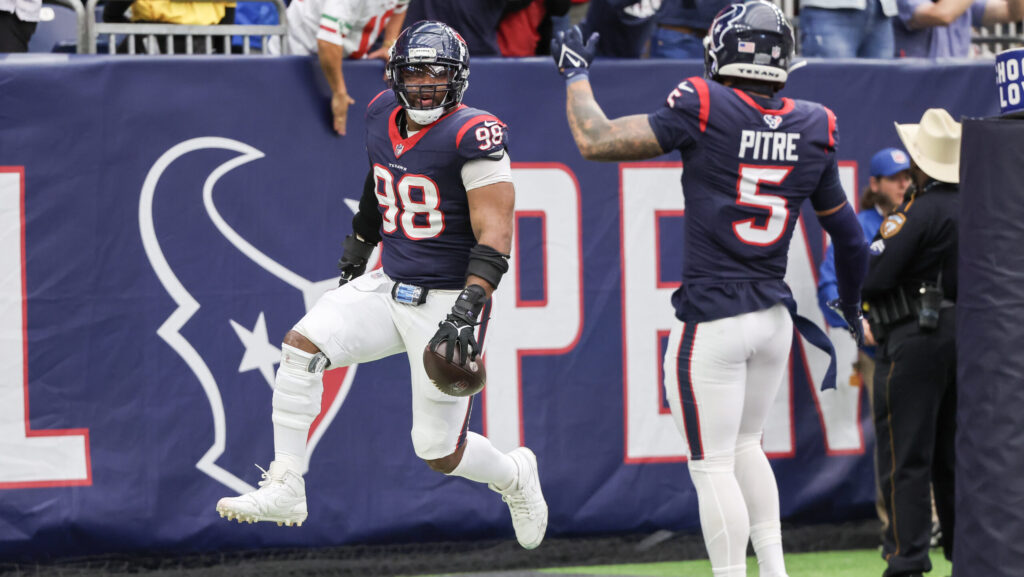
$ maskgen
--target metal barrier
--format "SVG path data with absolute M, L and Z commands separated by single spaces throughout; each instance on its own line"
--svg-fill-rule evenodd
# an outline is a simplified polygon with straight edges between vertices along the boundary
M 280 37 L 281 54 L 288 54 L 286 6 L 282 0 L 254 0 L 259 1 L 273 2 L 277 9 L 279 18 L 279 25 L 186 25 L 155 23 L 112 23 L 96 21 L 96 8 L 101 0 L 88 0 L 85 10 L 87 22 L 85 36 L 87 41 L 79 47 L 78 53 L 97 54 L 97 39 L 105 34 L 108 38 L 108 54 L 117 54 L 117 39 L 119 35 L 127 37 L 126 45 L 129 54 L 136 54 L 136 38 L 147 38 L 147 54 L 160 54 L 157 38 L 166 39 L 166 54 L 175 54 L 173 37 L 185 36 L 185 54 L 196 54 L 195 37 L 200 37 L 202 47 L 206 53 L 213 53 L 214 38 L 222 38 L 225 45 L 230 46 L 232 36 L 243 36 L 242 54 L 251 54 L 249 38 L 254 37 L 262 38 L 265 46 L 270 37 Z
M 990 56 L 1007 49 L 1024 45 L 1024 24 L 1018 23 L 1001 23 L 986 27 L 975 28 L 972 35 L 972 43 L 977 47 L 980 54 Z
M 79 53 L 82 53 L 82 47 L 86 45 L 88 41 L 88 26 L 84 7 L 83 6 L 81 0 L 44 0 L 43 4 L 53 4 L 63 6 L 69 8 L 74 11 L 77 21 L 76 48 Z
M 150 23 L 118 23 L 96 22 L 96 8 L 101 0 L 89 0 L 84 8 L 80 0 L 43 0 L 47 3 L 63 5 L 74 10 L 78 19 L 77 52 L 81 54 L 97 54 L 97 38 L 103 35 L 108 35 L 108 54 L 116 53 L 118 35 L 128 36 L 127 44 L 128 54 L 136 54 L 135 37 L 149 38 L 147 49 L 149 54 L 158 54 L 156 38 L 185 37 L 185 54 L 193 54 L 195 50 L 193 36 L 202 37 L 202 46 L 206 53 L 213 52 L 213 39 L 218 37 L 225 38 L 224 42 L 229 44 L 232 36 L 243 36 L 242 54 L 251 54 L 250 37 L 261 37 L 264 43 L 272 36 L 280 37 L 281 54 L 288 54 L 286 6 L 282 0 L 254 0 L 271 2 L 276 6 L 279 17 L 279 25 L 216 25 L 198 26 Z M 972 43 L 976 45 L 980 55 L 990 56 L 1008 48 L 1024 45 L 1024 23 L 1010 23 L 975 28 L 972 35 Z M 800 25 L 796 5 L 796 0 L 773 0 L 793 22 L 796 29 Z M 167 41 L 167 54 L 174 54 L 174 42 Z

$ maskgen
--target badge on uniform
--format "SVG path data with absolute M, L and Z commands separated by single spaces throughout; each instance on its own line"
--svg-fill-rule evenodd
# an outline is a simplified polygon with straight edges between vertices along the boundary
M 898 233 L 904 225 L 906 221 L 906 216 L 901 213 L 894 213 L 886 218 L 883 222 L 880 228 L 880 232 L 883 239 L 889 239 Z

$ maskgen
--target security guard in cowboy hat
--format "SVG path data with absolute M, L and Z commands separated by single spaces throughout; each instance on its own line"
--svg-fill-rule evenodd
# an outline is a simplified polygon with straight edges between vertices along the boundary
M 883 556 L 889 563 L 883 577 L 907 576 L 918 577 L 931 570 L 929 547 L 931 524 L 930 484 L 934 489 L 935 502 L 941 526 L 945 556 L 951 559 L 954 515 L 954 446 L 956 407 L 955 303 L 957 296 L 960 125 L 943 109 L 928 109 L 917 124 L 896 124 L 896 129 L 911 158 L 912 185 L 902 206 L 884 220 L 871 246 L 872 255 L 862 294 L 868 319 L 879 344 L 873 401 L 878 460 L 877 474 L 890 522 L 883 536 Z

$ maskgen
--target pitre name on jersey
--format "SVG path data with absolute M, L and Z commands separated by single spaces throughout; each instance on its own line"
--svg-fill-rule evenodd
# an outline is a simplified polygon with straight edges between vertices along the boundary
M 789 301 L 793 298 L 784 281 L 789 245 L 804 200 L 810 198 L 815 210 L 829 210 L 847 200 L 839 182 L 835 151 L 838 135 L 834 114 L 820 104 L 786 98 L 760 98 L 717 82 L 695 77 L 683 81 L 669 94 L 665 106 L 647 117 L 662 149 L 680 151 L 684 167 L 682 178 L 686 209 L 682 285 L 673 296 L 677 317 L 685 322 L 704 322 L 768 308 L 781 301 Z M 687 170 L 688 166 L 714 166 L 715 170 Z
M 739 158 L 750 160 L 764 160 L 792 162 L 796 162 L 800 159 L 797 150 L 797 142 L 800 138 L 800 133 L 784 132 L 770 132 L 764 131 L 742 130 L 740 142 Z

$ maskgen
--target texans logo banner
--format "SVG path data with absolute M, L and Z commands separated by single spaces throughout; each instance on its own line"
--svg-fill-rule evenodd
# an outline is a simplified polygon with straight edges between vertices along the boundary
M 329 96 L 315 61 L 299 57 L 244 59 L 70 58 L 32 62 L 0 59 L 3 93 L 0 156 L 0 355 L 0 559 L 13 560 L 152 550 L 183 551 L 513 537 L 506 507 L 484 486 L 434 473 L 412 453 L 407 359 L 403 356 L 327 371 L 322 411 L 308 438 L 308 521 L 299 529 L 227 523 L 214 510 L 217 499 L 253 489 L 273 454 L 271 395 L 283 336 L 323 292 L 337 285 L 336 264 L 367 170 L 362 109 L 383 88 L 379 61 L 345 64 L 354 99 L 346 137 L 338 138 L 328 124 Z M 478 60 L 464 102 L 492 113 L 508 125 L 517 197 L 512 268 L 494 297 L 486 354 L 488 385 L 475 401 L 469 428 L 486 434 L 504 451 L 528 442 L 537 455 L 550 511 L 549 537 L 656 530 L 699 530 L 696 497 L 686 473 L 686 443 L 675 428 L 665 400 L 661 362 L 673 316 L 668 297 L 678 284 L 686 213 L 680 186 L 681 162 L 671 154 L 647 163 L 602 164 L 581 159 L 565 121 L 564 84 L 550 62 Z M 870 410 L 851 368 L 856 348 L 844 330 L 830 330 L 841 359 L 838 390 L 817 390 L 829 359 L 799 338 L 763 441 L 779 480 L 783 518 L 792 522 L 835 522 L 873 515 Z M 840 117 L 842 179 L 853 204 L 867 177 L 861 167 L 876 150 L 899 143 L 891 123 L 918 118 L 926 107 L 943 106 L 956 115 L 985 116 L 998 111 L 995 93 L 968 88 L 991 84 L 991 65 L 966 63 L 929 66 L 816 63 L 792 75 L 785 95 L 824 102 Z M 610 117 L 654 111 L 683 79 L 701 73 L 699 63 L 607 61 L 594 69 L 591 78 Z M 790 254 L 788 279 L 805 317 L 825 326 L 816 298 L 817 271 L 827 240 L 806 206 Z M 918 84 L 947 87 L 920 94 Z

